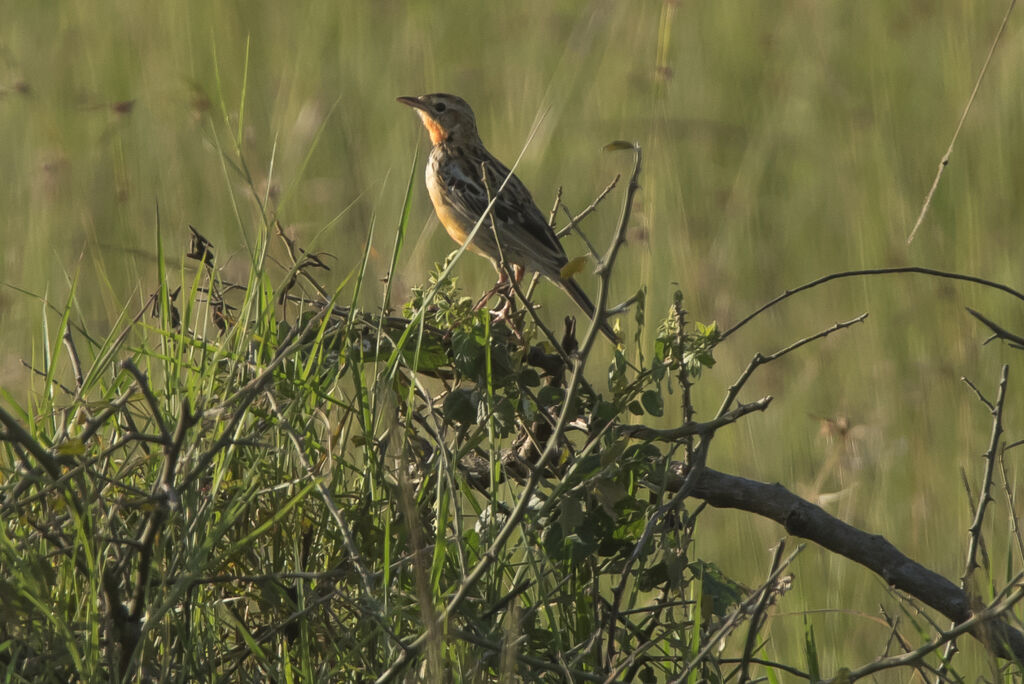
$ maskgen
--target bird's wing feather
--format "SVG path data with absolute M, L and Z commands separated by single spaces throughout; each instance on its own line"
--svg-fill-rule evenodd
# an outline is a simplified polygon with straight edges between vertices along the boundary
M 529 191 L 516 175 L 510 173 L 509 169 L 488 153 L 485 165 L 489 185 L 492 193 L 497 191 L 508 177 L 508 181 L 498 198 L 494 210 L 499 220 L 505 220 L 518 225 L 527 231 L 530 237 L 552 252 L 561 256 L 563 263 L 566 259 L 564 250 L 553 231 L 532 198 Z M 508 214 L 503 218 L 502 213 Z
M 491 196 L 504 186 L 493 206 L 492 214 L 498 224 L 516 228 L 501 231 L 502 249 L 512 253 L 505 256 L 515 263 L 526 261 L 525 265 L 552 277 L 568 261 L 563 248 L 522 182 L 514 174 L 509 178 L 509 169 L 485 151 L 481 154 L 459 154 L 452 156 L 460 162 L 440 165 L 438 169 L 439 180 L 447 189 L 447 198 L 454 209 L 467 219 L 468 223 L 475 224 L 486 210 Z M 478 233 L 478 239 L 487 242 L 493 240 Z M 480 180 L 486 172 L 486 188 Z

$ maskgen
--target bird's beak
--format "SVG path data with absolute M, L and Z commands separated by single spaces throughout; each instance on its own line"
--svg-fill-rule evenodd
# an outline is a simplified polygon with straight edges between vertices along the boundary
M 432 144 L 437 145 L 447 138 L 447 134 L 435 117 L 430 105 L 417 97 L 397 97 L 397 101 L 414 108 L 424 126 L 427 130 Z
M 410 97 L 405 96 L 397 98 L 397 101 L 419 110 L 424 111 L 428 111 L 428 106 L 417 97 Z

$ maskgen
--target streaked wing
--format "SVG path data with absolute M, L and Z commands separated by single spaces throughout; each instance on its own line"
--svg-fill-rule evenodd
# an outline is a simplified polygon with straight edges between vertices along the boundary
M 498 220 L 512 223 L 521 227 L 535 240 L 548 250 L 565 258 L 564 250 L 557 238 L 533 200 L 531 195 L 523 183 L 513 174 L 500 194 L 494 208 Z M 500 162 L 488 153 L 486 165 L 489 185 L 494 193 L 503 184 L 511 171 Z
M 552 276 L 567 260 L 564 250 L 525 187 L 514 174 L 505 185 L 493 207 L 493 215 L 498 224 L 507 227 L 501 233 L 502 248 L 511 261 Z M 456 210 L 474 224 L 486 210 L 489 200 L 488 191 L 495 194 L 505 181 L 510 170 L 489 154 L 462 154 L 455 157 L 460 162 L 441 165 L 438 169 L 439 179 L 448 191 L 449 201 Z M 482 161 L 487 174 L 487 188 L 481 184 L 481 167 L 469 168 Z

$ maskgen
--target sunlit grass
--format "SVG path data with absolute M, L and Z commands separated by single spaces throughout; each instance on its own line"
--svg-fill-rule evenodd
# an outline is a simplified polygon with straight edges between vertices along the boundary
M 9 8 L 0 35 L 0 204 L 3 208 L 0 307 L 0 385 L 18 395 L 30 380 L 18 359 L 40 364 L 42 298 L 61 311 L 73 281 L 78 283 L 76 317 L 98 332 L 141 305 L 157 284 L 157 211 L 172 271 L 194 224 L 233 262 L 226 275 L 245 276 L 263 219 L 253 195 L 269 198 L 268 213 L 310 249 L 329 251 L 336 284 L 357 269 L 373 224 L 363 303 L 380 302 L 411 161 L 427 144 L 416 121 L 393 98 L 435 90 L 455 91 L 473 103 L 485 141 L 500 158 L 515 159 L 535 125 L 538 131 L 519 169 L 541 207 L 550 206 L 559 185 L 570 208 L 582 208 L 623 167 L 622 159 L 600 152 L 603 143 L 620 138 L 640 141 L 647 153 L 644 186 L 612 293 L 619 300 L 646 286 L 649 311 L 663 312 L 677 282 L 695 318 L 728 324 L 777 293 L 832 270 L 911 264 L 956 270 L 1020 285 L 1019 235 L 1024 119 L 1019 22 L 1011 23 L 919 236 L 909 248 L 905 241 L 1004 9 L 993 4 L 892 7 L 883 4 L 681 3 L 666 14 L 662 2 L 460 4 L 445 13 L 434 3 L 334 3 L 323 1 L 261 5 L 213 3 L 20 3 Z M 770 412 L 717 439 L 713 466 L 815 494 L 846 492 L 829 510 L 888 537 L 910 555 L 956 580 L 970 512 L 957 469 L 975 477 L 989 419 L 960 376 L 993 393 L 999 365 L 1014 356 L 1002 347 L 981 345 L 986 335 L 962 310 L 970 305 L 1013 327 L 1024 320 L 1016 303 L 973 286 L 938 283 L 910 275 L 836 283 L 778 308 L 733 339 L 698 390 L 707 414 L 755 350 L 765 352 L 867 310 L 869 322 L 773 367 L 749 386 L 747 400 L 769 393 L 778 397 Z M 798 562 L 797 596 L 786 609 L 854 609 L 865 616 L 826 614 L 813 617 L 823 667 L 871 658 L 887 631 L 872 620 L 886 596 L 877 578 L 812 548 Z M 767 569 L 769 547 L 783 530 L 717 511 L 724 533 L 698 550 L 752 585 Z M 399 302 L 452 247 L 416 186 L 405 253 L 391 284 Z M 839 446 L 820 433 L 821 419 L 847 415 L 856 427 L 832 472 L 820 473 Z M 485 262 L 466 257 L 457 267 L 466 291 L 484 290 L 494 275 Z M 779 617 L 773 647 L 798 653 L 804 635 L 799 617 Z M 252 193 L 218 148 L 236 135 L 257 192 Z M 592 239 L 607 240 L 616 214 L 605 208 L 584 225 Z M 572 302 L 542 283 L 537 296 L 549 312 L 572 312 Z

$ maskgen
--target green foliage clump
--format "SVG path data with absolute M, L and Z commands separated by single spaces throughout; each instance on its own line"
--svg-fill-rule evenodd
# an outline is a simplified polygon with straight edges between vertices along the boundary
M 697 516 L 678 503 L 657 526 L 649 522 L 666 497 L 665 472 L 678 452 L 621 431 L 636 416 L 662 416 L 673 372 L 695 379 L 713 363 L 714 325 L 688 328 L 679 304 L 662 324 L 649 369 L 635 364 L 625 346 L 613 350 L 606 392 L 586 382 L 572 324 L 561 339 L 545 339 L 520 307 L 505 324 L 474 308 L 441 265 L 405 306 L 401 319 L 275 293 L 257 269 L 233 306 L 208 253 L 184 301 L 166 280 L 137 322 L 102 340 L 87 334 L 65 313 L 56 337 L 67 340 L 73 387 L 60 383 L 56 344 L 45 366 L 46 384 L 27 407 L 6 397 L 12 422 L 3 435 L 0 653 L 9 681 L 136 678 L 235 678 L 301 673 L 310 679 L 359 679 L 387 671 L 403 654 L 422 657 L 422 672 L 453 672 L 468 680 L 515 672 L 527 678 L 558 679 L 563 667 L 576 674 L 617 672 L 623 679 L 679 672 L 699 643 L 742 597 L 716 591 L 696 616 L 695 579 L 708 592 L 710 564 L 691 557 Z

